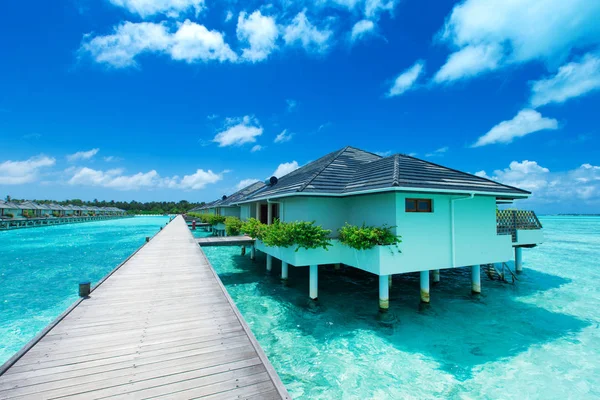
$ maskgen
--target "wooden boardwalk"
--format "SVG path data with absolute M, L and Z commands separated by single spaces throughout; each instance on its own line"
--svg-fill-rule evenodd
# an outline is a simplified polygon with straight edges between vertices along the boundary
M 76 306 L 0 376 L 0 399 L 44 399 L 67 398 L 98 399 L 102 398 L 123 399 L 167 398 L 172 399 L 273 399 L 290 398 L 283 385 L 192 235 L 182 217 L 178 217 L 92 292 L 91 296 Z
M 217 246 L 248 246 L 254 244 L 255 240 L 248 236 L 212 236 L 214 237 L 196 238 L 196 242 L 202 247 Z

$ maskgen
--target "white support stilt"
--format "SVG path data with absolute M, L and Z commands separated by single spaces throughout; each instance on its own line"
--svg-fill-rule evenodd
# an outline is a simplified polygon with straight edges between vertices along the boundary
M 391 276 L 385 275 L 379 275 L 379 306 L 380 310 L 387 311 L 389 308 L 389 292 L 390 280 Z
M 341 266 L 341 265 L 340 263 L 336 263 L 335 265 L 334 263 L 334 270 L 340 270 Z
M 273 221 L 272 220 L 272 208 L 273 204 L 269 203 L 267 205 L 267 224 L 270 225 L 271 225 Z
M 520 247 L 515 247 L 515 269 L 517 273 L 521 273 L 523 269 L 522 268 L 522 248 Z
M 310 265 L 309 278 L 309 295 L 312 300 L 317 300 L 318 296 L 318 265 Z
M 266 260 L 266 270 L 270 272 L 272 269 L 272 257 L 271 255 L 267 255 Z
M 421 271 L 420 274 L 420 298 L 422 303 L 429 303 L 430 301 L 430 289 L 429 274 L 429 270 L 425 270 L 427 271 Z
M 390 274 L 388 280 L 388 288 L 391 289 L 392 287 L 392 276 L 394 276 Z
M 251 254 L 250 256 L 251 260 L 255 260 L 256 256 L 256 250 L 255 245 L 252 245 L 251 248 Z
M 473 294 L 477 294 L 481 293 L 481 284 L 480 275 L 481 269 L 480 265 L 473 265 L 472 267 L 471 265 L 472 286 L 472 292 Z
M 283 280 L 287 280 L 288 278 L 288 263 L 283 261 L 282 260 L 281 278 Z
M 261 219 L 260 211 L 261 211 L 260 203 L 257 202 L 256 205 L 256 218 L 259 222 Z
M 439 283 L 440 281 L 440 273 L 439 269 L 437 269 L 432 271 L 432 279 L 433 283 Z

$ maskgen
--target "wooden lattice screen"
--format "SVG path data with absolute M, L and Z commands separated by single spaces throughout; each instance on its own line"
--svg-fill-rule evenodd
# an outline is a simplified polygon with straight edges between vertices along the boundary
M 536 215 L 533 211 L 519 210 L 497 210 L 497 235 L 512 235 L 512 242 L 516 242 L 516 230 L 532 230 L 541 229 L 542 225 Z

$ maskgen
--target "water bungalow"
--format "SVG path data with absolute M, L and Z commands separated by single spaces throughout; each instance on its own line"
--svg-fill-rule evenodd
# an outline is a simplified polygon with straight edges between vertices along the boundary
M 345 147 L 306 165 L 278 179 L 273 176 L 267 185 L 237 201 L 242 210 L 242 219 L 254 217 L 270 225 L 276 218 L 283 222 L 296 221 L 313 221 L 332 232 L 333 244 L 327 251 L 322 248 L 296 251 L 293 247 L 269 247 L 256 239 L 255 248 L 267 254 L 267 269 L 271 268 L 273 257 L 282 261 L 282 279 L 287 279 L 288 267 L 310 266 L 309 297 L 315 301 L 318 297 L 318 271 L 320 265 L 329 264 L 351 266 L 379 276 L 379 304 L 382 311 L 389 307 L 389 289 L 392 274 L 420 272 L 420 296 L 423 303 L 430 302 L 430 281 L 440 282 L 440 270 L 467 267 L 471 269 L 471 287 L 473 294 L 481 291 L 480 273 L 482 265 L 497 270 L 508 266 L 507 262 L 514 257 L 516 270 L 521 270 L 521 249 L 535 246 L 543 241 L 541 225 L 533 211 L 498 210 L 497 205 L 528 198 L 530 192 L 403 154 L 384 157 L 354 147 Z M 354 225 L 390 226 L 403 242 L 393 246 L 380 246 L 367 250 L 356 250 L 341 243 L 336 239 L 338 230 L 347 223 Z
M 22 210 L 17 204 L 0 200 L 0 219 L 18 218 L 22 216 Z

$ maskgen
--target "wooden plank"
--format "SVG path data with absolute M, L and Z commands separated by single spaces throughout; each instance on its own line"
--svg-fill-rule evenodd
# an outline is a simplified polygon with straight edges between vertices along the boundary
M 217 246 L 249 246 L 254 244 L 255 240 L 248 236 L 243 235 L 241 236 L 231 236 L 198 238 L 196 238 L 196 242 L 202 247 Z
M 101 398 L 149 398 L 153 397 L 184 398 L 203 396 L 260 396 L 290 399 L 289 395 L 216 274 L 181 217 L 177 217 L 133 256 L 92 291 L 91 298 L 78 302 L 23 351 L 18 360 L 14 360 L 0 376 L 0 399 Z

